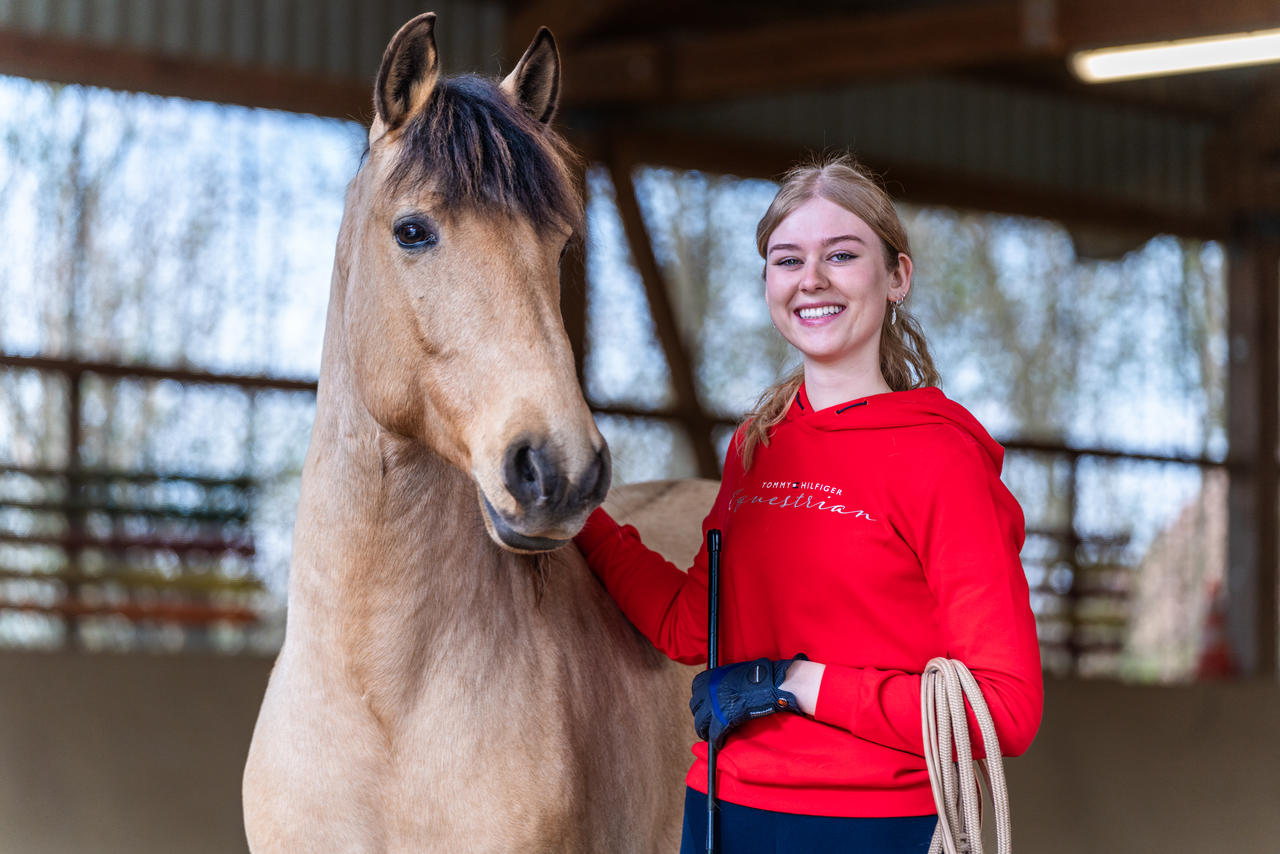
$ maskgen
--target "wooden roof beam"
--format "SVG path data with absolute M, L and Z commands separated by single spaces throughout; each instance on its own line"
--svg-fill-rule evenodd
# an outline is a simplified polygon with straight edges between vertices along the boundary
M 511 67 L 517 62 L 540 26 L 546 26 L 551 29 L 561 50 L 578 42 L 582 36 L 598 24 L 604 21 L 625 4 L 625 0 L 531 0 L 509 14 L 505 22 L 505 55 Z
M 1069 50 L 1111 44 L 1169 39 L 1280 26 L 1280 6 L 1273 0 L 1226 0 L 1211 5 L 1195 0 L 982 0 L 893 13 L 854 15 L 777 23 L 709 34 L 693 33 L 584 46 L 566 51 L 566 100 L 574 104 L 704 99 L 825 85 L 889 74 L 907 74 L 1022 60 L 1037 56 L 1064 56 Z
M 372 77 L 366 82 L 233 63 L 163 55 L 41 35 L 35 36 L 12 30 L 0 29 L 0 73 L 70 84 L 80 84 L 255 107 L 262 107 L 357 120 L 367 124 L 372 112 Z
M 1089 47 L 1172 40 L 1280 27 L 1280 5 L 1272 0 L 1133 0 L 1051 0 L 1057 7 L 1057 28 L 1063 44 L 1074 50 Z
M 693 35 L 678 39 L 634 40 L 566 51 L 566 99 L 574 103 L 614 101 L 690 100 L 835 82 L 855 77 L 932 70 L 1020 57 L 1027 52 L 1017 0 L 987 0 L 978 3 L 880 15 L 851 16 L 783 23 L 708 35 Z

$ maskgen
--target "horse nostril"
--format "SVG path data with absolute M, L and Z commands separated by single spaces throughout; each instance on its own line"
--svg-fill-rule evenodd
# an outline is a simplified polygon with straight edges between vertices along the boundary
M 536 486 L 538 479 L 538 471 L 534 457 L 533 449 L 528 446 L 523 446 L 515 453 L 514 462 L 516 475 L 522 485 Z
M 611 480 L 611 456 L 607 446 L 603 446 L 597 453 L 591 469 L 587 474 L 582 483 L 589 485 L 585 495 L 589 500 L 597 504 L 603 501 L 608 492 Z
M 559 487 L 560 477 L 556 464 L 543 449 L 524 443 L 509 449 L 504 472 L 504 482 L 511 494 L 523 508 L 554 500 L 556 491 Z

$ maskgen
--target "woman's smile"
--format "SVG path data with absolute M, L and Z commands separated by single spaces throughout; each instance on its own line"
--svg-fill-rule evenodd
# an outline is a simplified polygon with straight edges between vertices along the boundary
M 806 306 L 795 309 L 795 313 L 804 325 L 817 326 L 822 324 L 844 311 L 844 306 L 833 304 L 823 304 L 819 305 Z

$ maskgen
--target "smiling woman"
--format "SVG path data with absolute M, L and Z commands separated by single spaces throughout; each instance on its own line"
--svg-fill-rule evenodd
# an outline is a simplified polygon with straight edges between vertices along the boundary
M 1018 756 L 1038 729 L 1043 701 L 1038 641 L 1019 553 L 1024 537 L 1022 509 L 1000 479 L 1004 451 L 968 411 L 942 394 L 922 334 L 899 305 L 911 288 L 912 263 L 902 227 L 887 195 L 849 159 L 839 157 L 792 169 L 757 228 L 758 247 L 765 260 L 765 296 L 775 327 L 802 355 L 799 372 L 769 389 L 730 442 L 717 500 L 703 523 L 704 534 L 722 532 L 725 584 L 721 594 L 720 649 L 730 662 L 698 675 L 692 685 L 695 728 L 708 743 L 689 771 L 682 852 L 701 850 L 709 772 L 725 804 L 719 824 L 726 854 L 871 850 L 893 854 L 926 851 L 936 823 L 921 739 L 921 674 L 932 657 L 958 658 L 972 669 L 990 708 L 1004 753 Z M 685 574 L 641 544 L 637 531 L 597 509 L 575 540 L 625 614 L 661 651 L 686 664 L 706 660 L 709 558 L 705 547 Z M 710 747 L 724 748 L 718 774 Z
M 767 443 L 769 432 L 782 418 L 802 383 L 818 408 L 872 394 L 938 385 L 940 379 L 931 359 L 925 337 L 903 304 L 911 290 L 913 269 L 908 237 L 891 199 L 870 174 L 845 155 L 793 168 L 756 228 L 757 249 L 764 259 L 765 297 L 776 329 L 802 354 L 803 363 L 794 373 L 767 389 L 747 419 L 743 447 L 743 465 L 750 467 L 757 443 Z
M 1150 679 L 1191 679 L 1205 634 L 1203 621 L 1174 615 L 1202 614 L 1222 572 L 1225 540 L 1197 520 L 1225 514 L 1211 485 L 1226 455 L 1225 398 L 1227 367 L 1225 256 L 1219 244 L 1163 235 L 1113 261 L 1088 257 L 1067 228 L 1056 222 L 899 202 L 896 207 L 910 237 L 913 293 L 898 311 L 898 330 L 917 324 L 929 331 L 928 343 L 948 396 L 969 408 L 1007 447 L 1003 477 L 1026 511 L 1028 537 L 1022 558 L 1032 590 L 1046 666 L 1053 673 Z M 768 386 L 795 367 L 800 355 L 774 330 L 765 300 L 754 226 L 779 189 L 773 182 L 647 165 L 634 172 L 638 200 L 695 366 L 698 396 L 709 412 L 736 420 Z M 657 411 L 670 403 L 662 353 L 646 322 L 644 288 L 629 267 L 609 176 L 594 171 L 589 182 L 591 299 L 586 360 L 589 400 Z M 596 416 L 614 454 L 615 480 L 673 476 L 694 470 L 691 452 L 642 446 L 642 430 L 684 437 L 657 417 L 624 425 Z M 1209 553 L 1156 549 L 1167 529 L 1205 543 Z M 722 459 L 733 431 L 727 428 L 717 441 Z M 1126 454 L 1156 455 L 1169 461 L 1126 459 Z

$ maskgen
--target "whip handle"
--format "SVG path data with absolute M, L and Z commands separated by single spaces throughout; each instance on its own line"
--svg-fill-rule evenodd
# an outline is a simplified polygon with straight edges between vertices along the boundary
M 713 669 L 718 666 L 718 633 L 721 532 L 717 529 L 710 529 L 707 533 L 707 544 L 709 579 L 708 604 L 708 668 Z M 708 854 L 715 854 L 718 850 L 715 829 L 716 797 L 716 750 L 713 744 L 708 740 L 707 764 L 708 768 L 706 849 Z

